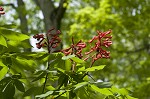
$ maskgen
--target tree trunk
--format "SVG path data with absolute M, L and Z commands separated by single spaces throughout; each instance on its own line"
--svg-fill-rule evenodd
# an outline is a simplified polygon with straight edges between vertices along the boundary
M 60 6 L 56 7 L 54 6 L 54 2 L 51 0 L 34 0 L 35 2 L 39 7 L 42 11 L 44 17 L 45 29 L 47 31 L 52 28 L 53 28 L 57 29 L 55 30 L 60 29 L 61 23 L 61 21 L 63 17 L 66 10 L 66 7 L 62 6 L 65 4 L 63 3 L 67 3 L 67 0 L 60 0 L 59 5 Z

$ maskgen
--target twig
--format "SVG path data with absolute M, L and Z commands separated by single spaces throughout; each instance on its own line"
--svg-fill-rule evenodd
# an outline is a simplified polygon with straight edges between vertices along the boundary
M 88 76 L 88 72 L 85 72 L 83 76 L 80 78 L 83 79 L 87 74 Z M 94 60 L 90 66 L 90 68 L 93 66 L 94 62 Z
M 48 74 L 47 72 L 45 79 L 45 81 L 43 87 L 42 93 L 44 93 L 44 92 L 46 85 L 48 77 L 49 72 Z M 49 61 L 48 64 L 47 71 L 49 69 L 50 65 Z
M 96 81 L 91 75 L 87 74 L 91 79 L 92 77 L 92 80 L 96 82 Z
M 0 6 L 11 6 L 12 8 L 16 9 L 16 8 L 13 3 L 10 3 L 6 4 L 0 4 Z
M 49 35 L 48 31 L 46 34 L 48 46 L 47 47 L 49 55 L 51 52 L 51 47 L 52 47 L 49 42 L 49 40 L 48 33 Z M 49 72 L 48 74 L 47 72 L 45 79 L 45 81 L 43 87 L 42 93 L 44 93 L 44 92 L 46 85 L 48 77 Z M 47 71 L 50 67 L 50 62 L 48 58 L 48 64 Z

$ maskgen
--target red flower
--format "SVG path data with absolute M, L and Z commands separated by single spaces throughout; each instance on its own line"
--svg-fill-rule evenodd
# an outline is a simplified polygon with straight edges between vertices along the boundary
M 94 62 L 100 58 L 109 58 L 110 56 L 110 52 L 106 51 L 107 50 L 102 49 L 102 47 L 106 47 L 106 48 L 110 46 L 112 43 L 111 39 L 112 37 L 113 36 L 108 36 L 111 32 L 111 30 L 104 32 L 97 31 L 98 35 L 93 37 L 90 41 L 89 39 L 89 43 L 95 42 L 93 41 L 96 40 L 95 44 L 96 45 L 89 50 L 91 51 L 84 53 L 87 55 L 88 55 L 93 52 L 94 52 L 95 50 L 96 54 L 92 55 L 93 62 Z
M 38 40 L 41 40 L 39 39 L 44 38 L 44 35 L 42 34 L 37 34 L 32 37 Z
M 72 37 L 72 42 L 73 44 L 71 45 L 72 46 L 66 49 L 60 51 L 63 52 L 66 56 L 70 54 L 75 54 L 77 57 L 82 58 L 83 57 L 82 52 L 83 48 L 87 47 L 86 46 L 86 44 L 80 40 L 78 43 L 74 44 L 74 40 L 73 39 Z
M 5 9 L 0 6 L 0 15 L 4 15 L 5 14 L 4 10 Z
M 36 43 L 36 47 L 40 49 L 41 47 L 43 47 L 44 45 L 47 45 L 48 47 L 50 47 L 50 48 L 56 48 L 61 41 L 58 35 L 60 34 L 60 31 L 58 30 L 55 34 L 53 34 L 50 32 L 55 29 L 53 28 L 49 30 L 46 35 L 47 35 L 47 40 L 46 39 L 43 34 L 37 34 L 32 37 L 36 39 L 39 41 L 39 43 Z M 46 42 L 47 41 L 47 42 Z
M 36 39 L 40 42 L 36 43 L 36 47 L 39 49 L 45 45 L 47 43 L 43 41 L 45 40 L 45 38 L 43 34 L 37 34 L 32 37 Z
M 53 48 L 56 48 L 61 41 L 61 39 L 59 37 L 60 32 L 61 33 L 58 29 L 55 34 L 50 32 L 55 29 L 53 28 L 49 30 L 47 34 L 47 35 L 49 38 L 49 43 L 50 45 L 49 46 Z

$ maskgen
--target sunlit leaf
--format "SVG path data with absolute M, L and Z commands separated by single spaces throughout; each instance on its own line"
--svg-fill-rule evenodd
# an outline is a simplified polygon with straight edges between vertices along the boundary
M 71 61 L 69 60 L 65 60 L 65 69 L 66 71 L 70 71 L 72 66 Z
M 100 88 L 111 88 L 112 84 L 109 82 L 94 82 L 90 84 L 93 84 Z
M 74 62 L 79 63 L 85 63 L 85 61 L 77 57 L 73 57 L 71 58 Z
M 75 87 L 74 91 L 87 85 L 88 84 L 90 83 L 88 82 L 80 82 L 82 83 L 78 83 L 78 84 L 73 87 Z
M 127 99 L 137 99 L 139 98 L 135 98 L 128 95 L 126 95 Z
M 101 65 L 99 66 L 94 66 L 90 68 L 84 69 L 81 68 L 81 69 L 77 71 L 84 71 L 89 72 L 98 70 L 102 70 L 106 65 Z
M 0 71 L 0 80 L 6 75 L 8 71 L 8 67 L 6 66 L 4 66 Z
M 62 59 L 65 60 L 69 59 L 73 57 L 75 57 L 75 55 L 70 55 L 66 56 L 63 56 Z
M 119 88 L 119 93 L 123 95 L 128 95 L 129 94 L 128 90 L 124 89 L 126 88 L 121 88 L 120 90 Z
M 0 33 L 0 45 L 2 45 L 6 47 L 7 47 L 7 44 L 5 39 Z
M 18 27 L 14 24 L 3 24 L 5 25 L 0 25 L 0 27 L 8 28 L 9 29 L 10 29 Z
M 90 86 L 94 89 L 92 90 L 94 90 L 101 93 L 101 94 L 108 95 L 112 95 L 114 94 L 110 91 L 108 90 L 110 89 L 104 88 L 98 88 L 97 86 L 93 85 Z
M 3 66 L 7 66 L 5 65 L 4 64 L 0 58 L 0 66 L 5 67 Z
M 107 65 L 102 65 L 98 66 L 94 66 L 90 68 L 88 68 L 84 71 L 92 71 L 101 70 Z
M 20 41 L 22 41 L 30 38 L 30 37 L 24 34 L 17 32 L 4 28 L 0 27 L 0 32 L 3 36 L 9 40 Z
M 48 96 L 54 93 L 52 92 L 54 91 L 49 91 L 44 94 L 34 96 L 37 98 L 43 98 Z

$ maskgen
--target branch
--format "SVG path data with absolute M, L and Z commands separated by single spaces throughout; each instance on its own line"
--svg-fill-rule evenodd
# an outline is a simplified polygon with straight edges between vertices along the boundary
M 6 4 L 0 4 L 0 6 L 11 6 L 12 8 L 16 9 L 16 8 L 13 3 L 10 3 Z
M 60 24 L 61 20 L 62 19 L 67 8 L 67 6 L 68 5 L 67 0 L 60 0 L 59 5 L 57 9 L 56 16 L 56 18 L 58 22 L 58 24 Z M 64 6 L 65 2 L 67 5 L 66 6 Z M 59 28 L 61 26 L 57 27 Z

